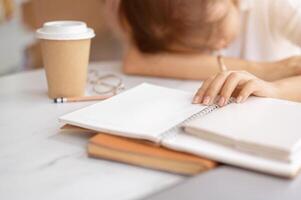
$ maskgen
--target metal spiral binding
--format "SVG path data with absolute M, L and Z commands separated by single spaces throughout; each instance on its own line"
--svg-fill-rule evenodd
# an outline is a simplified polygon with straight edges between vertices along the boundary
M 161 134 L 160 140 L 160 144 L 164 139 L 165 138 L 167 138 L 175 136 L 184 125 L 193 120 L 206 115 L 210 113 L 219 108 L 220 108 L 220 106 L 216 104 L 209 106 L 197 113 L 184 120 L 184 121 L 173 127 Z M 236 102 L 234 98 L 230 98 L 226 105 Z

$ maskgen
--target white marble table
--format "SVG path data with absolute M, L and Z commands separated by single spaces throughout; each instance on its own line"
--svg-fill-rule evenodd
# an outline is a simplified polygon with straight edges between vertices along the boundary
M 170 190 L 175 195 L 172 199 L 199 199 L 199 195 L 204 199 L 278 199 L 301 200 L 301 175 L 293 180 L 287 180 L 226 166 L 221 167 L 188 180 L 181 176 L 165 173 L 108 161 L 88 158 L 85 149 L 89 136 L 84 134 L 62 133 L 59 129 L 58 117 L 66 113 L 88 105 L 93 102 L 79 103 L 55 104 L 47 98 L 44 71 L 40 70 L 0 77 L 0 200 L 21 200 L 28 199 L 32 200 L 49 199 L 62 200 L 60 199 L 85 200 L 136 199 L 140 199 L 176 184 L 193 184 L 187 188 L 175 188 Z M 126 88 L 130 88 L 144 81 L 195 92 L 200 83 L 193 81 L 184 81 L 154 78 L 126 76 L 121 74 L 119 62 L 91 63 L 90 68 L 96 69 L 105 74 L 110 73 L 118 74 L 123 78 Z M 153 199 L 166 199 L 171 196 L 166 192 L 156 195 Z
M 180 182 L 185 178 L 180 176 L 141 168 L 113 162 L 88 158 L 85 149 L 87 142 L 88 136 L 84 135 L 60 133 L 59 128 L 58 117 L 63 114 L 91 104 L 91 102 L 85 103 L 53 104 L 47 97 L 44 70 L 35 71 L 0 77 L 0 200 L 35 199 L 53 199 L 57 200 L 64 199 L 80 200 L 87 199 L 134 199 L 141 198 L 164 188 Z M 144 81 L 181 89 L 194 91 L 199 86 L 199 82 L 170 80 L 166 79 L 126 76 L 122 75 L 127 89 Z M 94 63 L 89 67 L 97 69 L 105 74 L 112 72 L 120 75 L 120 63 Z

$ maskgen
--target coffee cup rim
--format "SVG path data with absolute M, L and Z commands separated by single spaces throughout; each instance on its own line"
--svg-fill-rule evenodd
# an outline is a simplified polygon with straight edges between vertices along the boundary
M 37 30 L 36 33 L 37 38 L 41 39 L 54 40 L 72 40 L 89 39 L 94 37 L 95 35 L 94 31 L 92 28 L 88 28 L 85 22 L 79 21 L 63 20 L 65 21 L 53 21 L 45 22 L 42 27 Z

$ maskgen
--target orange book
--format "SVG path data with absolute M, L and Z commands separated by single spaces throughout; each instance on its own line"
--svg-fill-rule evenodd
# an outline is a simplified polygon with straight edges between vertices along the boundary
M 210 160 L 189 154 L 181 152 L 174 151 L 151 143 L 147 141 L 143 141 L 135 139 L 132 139 L 116 136 L 100 133 L 90 139 L 88 146 L 88 154 L 92 157 L 112 160 L 129 164 L 160 170 L 187 175 L 193 175 L 211 169 L 216 166 L 216 163 Z
M 187 175 L 192 175 L 209 170 L 217 166 L 216 162 L 197 156 L 190 154 L 176 151 L 165 148 L 157 145 L 151 142 L 144 140 L 128 138 L 106 134 L 104 133 L 99 133 L 89 139 L 88 147 L 87 149 L 89 157 L 111 160 L 138 166 L 180 174 Z M 77 127 L 69 125 L 66 125 L 62 127 L 63 130 L 78 131 L 86 131 L 88 130 Z

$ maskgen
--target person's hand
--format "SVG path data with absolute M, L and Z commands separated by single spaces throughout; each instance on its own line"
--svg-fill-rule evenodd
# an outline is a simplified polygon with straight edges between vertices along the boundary
M 219 73 L 215 76 L 205 80 L 203 84 L 197 92 L 193 100 L 193 103 L 201 103 L 207 105 L 214 103 L 216 98 L 219 97 L 218 104 L 220 106 L 224 106 L 227 102 L 232 95 L 233 97 L 235 92 L 237 93 L 236 98 L 237 103 L 243 102 L 251 95 L 263 97 L 277 97 L 277 86 L 275 83 L 269 82 L 262 80 L 251 74 L 245 71 L 228 71 Z

